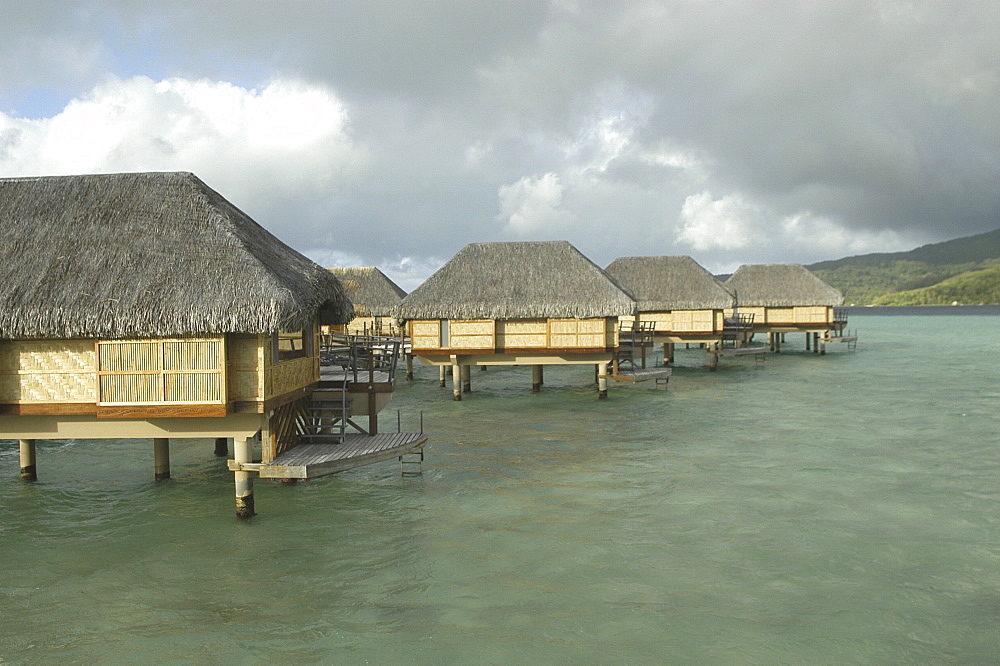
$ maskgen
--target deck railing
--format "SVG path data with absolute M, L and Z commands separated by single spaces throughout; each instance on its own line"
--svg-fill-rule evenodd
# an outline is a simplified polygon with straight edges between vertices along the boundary
M 349 376 L 353 376 L 353 382 L 372 382 L 375 378 L 375 373 L 387 373 L 389 383 L 394 382 L 400 353 L 404 342 L 399 338 L 381 336 L 338 334 L 327 334 L 322 336 L 320 355 L 322 365 L 334 365 L 342 367 Z

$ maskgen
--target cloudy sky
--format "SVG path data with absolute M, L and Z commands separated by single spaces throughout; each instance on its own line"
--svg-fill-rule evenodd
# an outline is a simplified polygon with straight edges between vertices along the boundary
M 1000 228 L 1000 4 L 994 0 L 863 1 L 743 0 L 417 0 L 303 1 L 225 0 L 0 0 L 0 177 L 133 171 L 191 170 L 285 242 L 326 266 L 377 265 L 409 291 L 469 242 L 566 239 L 603 267 L 619 256 L 687 254 L 714 272 L 729 272 L 742 263 L 810 262 L 878 251 L 893 251 Z

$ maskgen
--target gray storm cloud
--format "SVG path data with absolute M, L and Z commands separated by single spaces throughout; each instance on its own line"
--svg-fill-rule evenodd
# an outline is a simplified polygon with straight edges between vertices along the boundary
M 0 80 L 0 168 L 8 177 L 31 171 L 193 169 L 279 236 L 312 257 L 395 266 L 412 281 L 471 241 L 565 237 L 601 265 L 625 255 L 690 254 L 711 270 L 729 270 L 740 263 L 771 261 L 807 262 L 866 252 L 896 250 L 1000 227 L 998 90 L 1000 5 L 994 2 L 573 2 L 261 2 L 170 2 L 15 2 L 0 0 L 0 66 L 11 75 Z M 253 114 L 269 91 L 274 114 L 290 115 L 297 101 L 329 114 L 327 131 L 302 131 L 296 141 Z M 226 135 L 221 121 L 196 131 L 222 89 L 239 101 L 226 109 L 239 132 Z M 151 87 L 201 88 L 182 104 L 142 90 Z M 55 139 L 81 133 L 89 122 L 89 142 L 69 141 L 60 155 Z M 80 113 L 85 106 L 121 109 L 116 117 Z M 102 125 L 127 124 L 129 133 L 100 132 Z M 278 135 L 286 143 L 267 147 L 267 137 Z

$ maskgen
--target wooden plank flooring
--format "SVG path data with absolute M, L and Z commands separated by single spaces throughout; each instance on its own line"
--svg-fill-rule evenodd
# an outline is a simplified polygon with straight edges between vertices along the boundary
M 337 444 L 300 444 L 279 456 L 269 464 L 260 466 L 261 478 L 292 478 L 303 479 L 316 478 L 361 466 L 395 458 L 407 453 L 419 451 L 427 441 L 427 435 L 420 433 L 385 433 L 372 436 L 364 434 L 348 434 L 344 442 Z
M 637 382 L 641 382 L 655 379 L 671 377 L 672 372 L 672 368 L 638 368 L 630 370 L 619 370 L 617 374 L 611 375 L 613 379 L 618 382 L 622 381 Z
M 721 355 L 726 356 L 739 356 L 765 354 L 769 353 L 769 348 L 762 346 L 746 346 L 737 348 L 727 347 L 720 350 Z
M 321 366 L 321 382 L 341 382 L 347 381 L 354 383 L 356 374 L 352 371 L 347 371 L 338 366 Z M 390 383 L 390 374 L 386 371 L 375 371 L 373 374 L 373 383 L 380 384 L 386 384 Z M 369 371 L 357 371 L 357 383 L 369 383 Z

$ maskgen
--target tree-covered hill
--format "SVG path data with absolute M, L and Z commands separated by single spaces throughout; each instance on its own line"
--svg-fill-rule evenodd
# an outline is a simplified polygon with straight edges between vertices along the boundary
M 955 303 L 964 304 L 1000 304 L 1000 262 L 992 267 L 981 270 L 966 272 L 943 281 L 935 285 L 920 289 L 890 293 L 876 298 L 874 305 L 934 305 Z
M 963 304 L 978 303 L 1000 304 L 998 279 L 1000 271 L 995 270 L 1000 264 L 1000 229 L 987 233 L 923 246 L 907 252 L 869 254 L 813 264 L 807 267 L 819 277 L 842 292 L 847 304 L 951 304 L 956 301 Z M 940 284 L 968 273 L 968 279 L 945 285 Z M 888 295 L 906 291 L 907 296 L 894 296 L 892 303 L 885 301 Z M 941 289 L 928 289 L 940 285 Z

